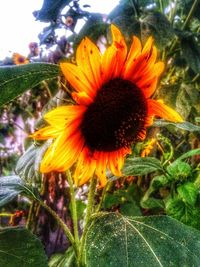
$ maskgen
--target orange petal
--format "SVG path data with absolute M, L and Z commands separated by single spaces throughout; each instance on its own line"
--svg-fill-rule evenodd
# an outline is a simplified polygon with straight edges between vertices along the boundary
M 94 156 L 96 160 L 96 174 L 100 181 L 100 187 L 104 187 L 107 182 L 106 172 L 106 168 L 108 160 L 108 153 L 106 152 L 101 151 L 99 152 L 95 152 L 95 155 Z
M 74 92 L 70 95 L 72 95 L 72 97 L 76 103 L 82 105 L 87 106 L 94 101 L 93 100 L 93 99 L 88 96 L 85 92 L 80 92 L 78 93 Z
M 94 97 L 96 92 L 94 90 L 92 85 L 84 74 L 80 69 L 79 67 L 75 65 L 70 63 L 62 62 L 60 65 L 62 71 L 65 77 L 73 87 L 76 91 L 80 92 L 84 92 L 83 91 L 91 97 Z
M 81 153 L 78 160 L 74 174 L 74 180 L 76 185 L 81 185 L 87 182 L 94 174 L 94 173 L 96 166 L 96 160 L 93 159 L 91 155 L 91 153 L 87 147 L 84 147 L 84 148 Z
M 101 57 L 100 52 L 97 46 L 86 37 L 81 42 L 77 49 L 76 54 L 76 58 L 77 64 L 78 66 L 88 79 L 92 85 L 94 90 L 100 88 L 101 84 L 100 69 Z
M 129 51 L 126 62 L 125 63 L 124 69 L 123 73 L 125 73 L 125 76 L 127 71 L 137 58 L 141 53 L 142 47 L 140 40 L 135 36 L 133 38 L 132 44 Z
M 117 158 L 122 155 L 120 153 L 117 149 L 117 151 L 111 152 L 109 154 L 108 163 L 108 167 L 112 173 L 116 176 L 121 176 L 122 174 L 121 175 L 121 170 L 119 165 L 118 162 L 121 161 Z
M 133 82 L 135 82 L 144 77 L 144 73 L 149 70 L 153 63 L 156 61 L 157 51 L 155 47 L 154 46 L 152 50 L 153 39 L 151 38 L 149 38 L 142 51 L 134 61 L 130 62 L 128 66 L 126 68 L 123 74 L 123 78 L 126 79 L 130 80 Z
M 151 116 L 158 116 L 167 120 L 175 122 L 183 122 L 183 120 L 182 118 L 177 112 L 166 105 L 160 102 L 159 101 L 159 100 L 148 99 L 147 101 L 148 105 L 148 115 Z
M 108 48 L 107 48 L 105 52 L 102 56 L 102 61 L 101 65 L 102 73 L 102 78 L 104 83 L 111 79 L 115 78 L 120 76 L 126 57 L 127 53 L 127 47 L 124 39 L 120 31 L 116 26 L 112 24 L 111 26 L 112 40 L 112 45 Z
M 142 54 L 144 54 L 149 53 L 152 47 L 154 40 L 152 36 L 150 36 L 147 40 L 142 50 Z
M 137 83 L 137 86 L 141 89 L 144 94 L 146 98 L 149 98 L 155 91 L 157 87 L 158 78 L 157 77 L 153 77 L 151 80 L 147 80 L 146 83 Z
M 148 73 L 144 73 L 143 77 L 142 75 L 140 79 L 140 80 L 136 82 L 136 85 L 142 90 L 146 97 L 147 98 L 149 98 L 155 92 L 157 85 L 159 75 L 160 76 L 164 69 L 164 64 L 163 62 L 159 62 L 155 64 L 154 65 Z

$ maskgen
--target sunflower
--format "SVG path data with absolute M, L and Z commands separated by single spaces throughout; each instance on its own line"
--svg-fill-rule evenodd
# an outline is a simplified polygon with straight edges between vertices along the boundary
M 149 37 L 143 48 L 139 39 L 134 36 L 129 52 L 123 37 L 120 31 L 115 25 L 111 25 L 112 43 L 102 55 L 97 46 L 87 37 L 82 40 L 76 51 L 76 65 L 66 62 L 60 63 L 61 69 L 65 77 L 74 89 L 72 93 L 72 97 L 76 103 L 76 105 L 60 106 L 45 114 L 44 118 L 49 125 L 35 132 L 32 137 L 39 140 L 53 139 L 52 143 L 46 152 L 40 166 L 40 171 L 43 173 L 54 171 L 62 172 L 68 169 L 76 163 L 76 167 L 74 173 L 74 179 L 76 184 L 81 185 L 87 182 L 95 173 L 98 178 L 101 186 L 105 185 L 107 180 L 106 175 L 106 169 L 110 170 L 115 176 L 120 176 L 125 157 L 131 153 L 131 145 L 144 139 L 146 134 L 146 129 L 152 124 L 154 115 L 175 122 L 183 121 L 179 114 L 164 104 L 162 101 L 150 99 L 151 95 L 155 92 L 159 77 L 164 70 L 164 66 L 163 62 L 156 62 L 157 54 L 157 50 L 153 43 L 153 38 Z
M 29 59 L 18 53 L 14 53 L 12 57 L 13 61 L 14 64 L 17 65 L 25 64 L 29 63 Z

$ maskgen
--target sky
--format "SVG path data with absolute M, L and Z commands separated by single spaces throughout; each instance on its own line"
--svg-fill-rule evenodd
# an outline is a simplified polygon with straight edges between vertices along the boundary
M 48 24 L 36 21 L 32 13 L 33 11 L 41 9 L 44 0 L 0 0 L 0 33 L 1 37 L 0 46 L 0 60 L 6 57 L 11 55 L 15 52 L 25 55 L 29 54 L 28 53 L 28 44 L 31 42 L 38 42 L 38 35 Z M 107 14 L 118 4 L 119 0 L 80 0 L 81 4 L 88 4 L 92 6 L 86 10 L 93 12 L 98 12 L 102 13 Z

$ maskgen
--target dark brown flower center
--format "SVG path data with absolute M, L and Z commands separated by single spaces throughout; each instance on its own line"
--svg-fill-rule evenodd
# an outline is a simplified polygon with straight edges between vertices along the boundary
M 140 139 L 140 134 L 145 130 L 145 122 L 147 115 L 147 106 L 146 99 L 141 90 L 136 85 L 129 81 L 120 78 L 116 78 L 104 84 L 95 97 L 94 102 L 89 105 L 87 110 L 84 115 L 81 125 L 81 131 L 85 139 L 86 144 L 93 152 L 94 150 L 101 151 L 113 151 L 123 147 L 130 146 L 131 143 L 136 142 Z
M 20 56 L 18 59 L 19 62 L 21 63 L 25 62 L 25 58 Z

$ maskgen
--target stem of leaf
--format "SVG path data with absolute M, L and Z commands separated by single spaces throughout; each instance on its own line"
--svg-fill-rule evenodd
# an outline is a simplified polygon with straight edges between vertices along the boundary
M 72 217 L 74 233 L 75 242 L 77 249 L 78 252 L 79 240 L 78 226 L 77 209 L 75 195 L 74 186 L 72 176 L 70 170 L 67 171 L 67 176 L 70 190 L 71 200 L 72 213 Z
M 84 246 L 85 239 L 87 231 L 87 230 L 89 223 L 94 207 L 94 201 L 96 186 L 97 181 L 96 177 L 94 177 L 90 180 L 90 184 L 88 196 L 88 202 L 87 206 L 85 219 L 84 223 L 84 227 L 83 234 L 82 233 L 80 248 L 79 253 L 78 266 L 81 267 L 82 265 L 82 258 Z
M 57 214 L 54 210 L 53 210 L 45 203 L 41 200 L 37 199 L 38 203 L 52 215 L 64 232 L 64 233 L 71 243 L 75 251 L 76 256 L 77 254 L 77 250 L 74 238 L 70 231 L 70 230 L 64 222 Z
M 108 181 L 104 188 L 103 189 L 100 201 L 98 205 L 97 204 L 96 213 L 97 213 L 101 210 L 102 206 L 103 203 L 107 192 L 109 191 L 113 184 L 112 181 Z

